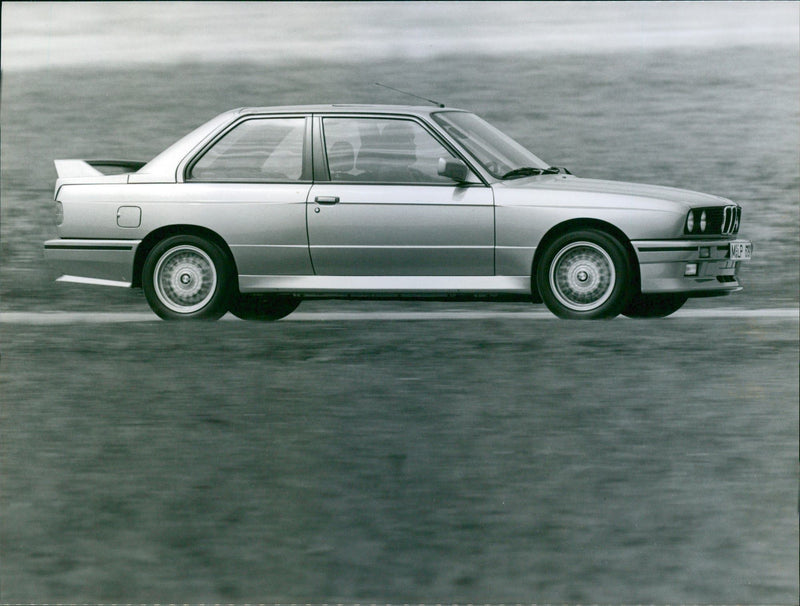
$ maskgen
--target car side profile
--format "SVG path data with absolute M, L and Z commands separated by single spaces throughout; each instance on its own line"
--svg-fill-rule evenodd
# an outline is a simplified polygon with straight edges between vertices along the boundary
M 752 242 L 738 238 L 742 207 L 725 198 L 674 188 L 580 178 L 547 163 L 471 112 L 441 107 L 355 105 L 318 105 L 235 109 L 223 113 L 194 130 L 147 163 L 111 160 L 56 160 L 55 198 L 59 238 L 44 243 L 46 259 L 59 271 L 61 281 L 141 288 L 154 312 L 164 319 L 218 318 L 229 311 L 242 319 L 275 320 L 290 314 L 304 298 L 406 298 L 440 300 L 509 299 L 542 302 L 559 318 L 664 317 L 680 308 L 689 297 L 723 295 L 741 290 L 736 269 L 751 257 Z

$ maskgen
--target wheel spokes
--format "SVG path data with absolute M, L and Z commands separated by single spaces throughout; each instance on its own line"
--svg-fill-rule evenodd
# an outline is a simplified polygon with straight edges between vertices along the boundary
M 591 242 L 574 242 L 560 250 L 553 260 L 550 270 L 550 284 L 554 295 L 564 306 L 575 311 L 590 311 L 600 306 L 611 296 L 616 280 L 614 264 L 608 253 L 600 246 Z
M 217 286 L 217 273 L 213 262 L 206 252 L 197 247 L 189 245 L 182 245 L 167 251 L 159 260 L 154 271 L 156 293 L 160 301 L 168 308 L 179 313 L 191 313 L 200 309 L 213 297 Z

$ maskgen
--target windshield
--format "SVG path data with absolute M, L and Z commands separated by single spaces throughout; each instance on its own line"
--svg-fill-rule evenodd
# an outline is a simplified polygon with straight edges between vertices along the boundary
M 549 165 L 537 157 L 518 143 L 473 113 L 455 112 L 436 112 L 432 116 L 435 121 L 462 146 L 493 176 L 500 178 L 512 171 L 522 168 L 548 169 Z

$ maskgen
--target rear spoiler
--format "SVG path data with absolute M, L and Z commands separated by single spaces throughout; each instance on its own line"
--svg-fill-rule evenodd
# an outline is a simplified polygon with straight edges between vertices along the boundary
M 94 167 L 110 167 L 126 169 L 125 172 L 133 172 L 137 171 L 144 166 L 147 162 L 122 160 L 92 160 L 70 159 L 54 160 L 55 167 L 59 178 L 101 176 L 107 174 Z

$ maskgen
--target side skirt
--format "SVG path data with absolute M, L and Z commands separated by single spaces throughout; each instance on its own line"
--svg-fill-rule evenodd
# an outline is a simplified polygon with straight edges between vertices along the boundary
M 512 300 L 531 299 L 531 276 L 316 276 L 312 275 L 294 276 L 263 276 L 239 275 L 239 288 L 242 293 L 269 292 L 279 292 L 326 298 L 385 298 L 390 299 L 407 298 L 454 300 L 454 296 L 466 299 L 512 296 Z

